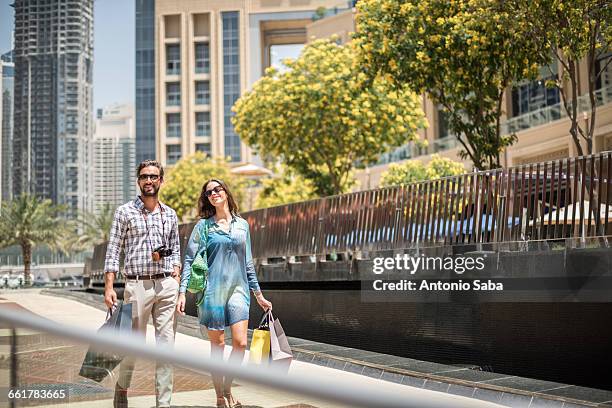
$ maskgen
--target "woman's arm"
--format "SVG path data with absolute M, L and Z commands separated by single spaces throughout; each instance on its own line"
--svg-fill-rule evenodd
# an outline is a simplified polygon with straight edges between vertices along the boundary
M 200 236 L 201 224 L 202 222 L 206 222 L 206 220 L 200 220 L 194 227 L 193 229 L 185 251 L 185 256 L 182 271 L 180 284 L 179 289 L 179 293 L 185 293 L 187 289 L 188 284 L 191 273 L 191 266 L 199 248 L 202 237 Z
M 248 223 L 245 221 L 247 225 L 246 250 L 246 270 L 249 287 L 253 292 L 256 295 L 261 292 L 259 284 L 257 278 L 254 266 L 251 249 L 251 245 L 250 230 Z
M 252 257 L 251 247 L 250 228 L 247 222 L 245 221 L 247 227 L 246 250 L 246 268 L 247 276 L 249 287 L 252 291 L 259 305 L 265 310 L 272 309 L 272 303 L 267 300 L 263 295 L 260 289 L 256 274 Z

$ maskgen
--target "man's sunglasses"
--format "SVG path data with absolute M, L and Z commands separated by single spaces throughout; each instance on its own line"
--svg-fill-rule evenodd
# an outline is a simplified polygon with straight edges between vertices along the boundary
M 209 190 L 206 190 L 204 194 L 206 196 L 204 197 L 209 197 L 214 193 L 218 194 L 222 191 L 224 191 L 224 188 L 221 186 L 217 186 Z
M 154 182 L 159 180 L 160 178 L 160 176 L 159 175 L 149 174 L 141 174 L 138 176 L 138 180 L 140 181 L 144 181 L 148 179 L 149 179 Z

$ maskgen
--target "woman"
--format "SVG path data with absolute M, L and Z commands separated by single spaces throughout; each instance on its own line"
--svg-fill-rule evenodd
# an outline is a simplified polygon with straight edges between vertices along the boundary
M 222 180 L 212 179 L 204 183 L 198 204 L 198 208 L 201 219 L 193 229 L 185 254 L 177 305 L 177 312 L 184 314 L 185 302 L 185 294 L 191 272 L 191 265 L 196 255 L 204 229 L 204 222 L 208 227 L 208 236 L 206 246 L 209 267 L 208 282 L 203 301 L 197 309 L 202 332 L 206 327 L 213 357 L 223 358 L 224 340 L 224 328 L 229 325 L 232 336 L 232 349 L 230 360 L 241 363 L 247 344 L 247 334 L 250 298 L 249 289 L 252 290 L 259 305 L 265 310 L 272 308 L 272 304 L 262 296 L 256 276 L 252 259 L 249 228 L 247 221 L 237 215 L 237 206 L 229 189 Z M 217 407 L 242 407 L 241 403 L 235 400 L 231 393 L 232 377 L 217 376 L 213 372 L 212 377 L 217 399 Z

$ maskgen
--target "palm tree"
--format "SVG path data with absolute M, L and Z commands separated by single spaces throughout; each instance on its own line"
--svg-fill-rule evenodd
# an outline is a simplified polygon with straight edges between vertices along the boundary
M 76 223 L 80 229 L 80 233 L 70 240 L 69 245 L 70 249 L 83 250 L 88 249 L 98 244 L 108 241 L 111 227 L 114 216 L 115 207 L 107 203 L 102 206 L 97 214 L 85 212 L 81 213 Z
M 24 265 L 24 284 L 28 287 L 31 283 L 31 277 L 30 270 L 32 253 L 35 245 L 44 244 L 52 249 L 59 249 L 65 236 L 67 223 L 59 217 L 60 213 L 66 209 L 62 206 L 55 205 L 49 200 L 42 200 L 34 196 L 24 194 L 19 197 L 4 204 L 0 209 L 0 248 L 16 245 L 21 247 Z

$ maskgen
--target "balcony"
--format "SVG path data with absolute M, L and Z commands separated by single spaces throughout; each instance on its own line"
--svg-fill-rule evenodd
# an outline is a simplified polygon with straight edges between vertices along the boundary
M 500 131 L 501 135 L 506 135 L 518 132 L 538 126 L 544 125 L 567 117 L 566 111 L 561 102 L 508 119 L 500 124 Z M 408 159 L 417 157 L 421 155 L 437 153 L 453 149 L 459 145 L 455 134 L 449 133 L 447 137 L 434 140 L 427 148 L 419 148 L 414 142 L 400 147 L 391 152 L 381 155 L 378 164 L 384 164 Z M 612 87 L 608 87 L 597 90 L 595 94 L 595 100 L 596 106 L 601 106 L 612 103 Z M 591 105 L 588 94 L 578 97 L 578 114 L 590 112 Z
M 506 135 L 534 127 L 542 125 L 567 117 L 568 116 L 561 102 L 556 104 L 532 111 L 509 119 L 501 124 L 501 134 Z M 612 87 L 608 87 L 597 90 L 595 94 L 595 100 L 596 106 L 601 106 L 612 102 Z M 590 111 L 591 106 L 588 94 L 578 97 L 578 113 L 586 112 Z

